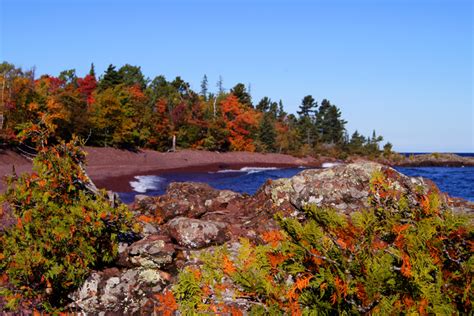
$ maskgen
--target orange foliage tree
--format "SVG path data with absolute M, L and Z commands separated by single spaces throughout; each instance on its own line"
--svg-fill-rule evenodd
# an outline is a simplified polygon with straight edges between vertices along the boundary
M 246 107 L 239 103 L 238 98 L 232 94 L 229 94 L 221 103 L 221 112 L 227 128 L 229 132 L 228 141 L 230 144 L 230 149 L 237 151 L 255 151 L 254 134 L 258 125 L 259 118 L 259 114 L 251 108 Z

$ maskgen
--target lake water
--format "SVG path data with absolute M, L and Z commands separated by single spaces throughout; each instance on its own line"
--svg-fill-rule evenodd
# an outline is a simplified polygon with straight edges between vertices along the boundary
M 281 169 L 273 168 L 257 168 L 248 167 L 238 170 L 223 170 L 216 172 L 196 172 L 184 173 L 164 174 L 157 176 L 152 175 L 142 176 L 136 176 L 134 181 L 131 181 L 132 192 L 127 192 L 119 193 L 122 200 L 127 203 L 132 203 L 136 194 L 143 194 L 156 196 L 164 193 L 169 183 L 174 182 L 184 182 L 188 181 L 208 183 L 211 186 L 217 189 L 226 189 L 241 193 L 253 194 L 269 179 L 287 178 L 293 176 L 304 169 L 300 168 L 285 168 Z M 396 167 L 398 171 L 409 176 L 421 176 L 430 179 L 436 183 L 442 191 L 447 192 L 452 196 L 464 198 L 468 200 L 474 201 L 474 167 L 466 167 L 462 168 L 452 167 Z

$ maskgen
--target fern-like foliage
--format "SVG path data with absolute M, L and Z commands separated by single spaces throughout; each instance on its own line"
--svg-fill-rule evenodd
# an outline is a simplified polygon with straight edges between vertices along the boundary
M 309 206 L 305 208 L 306 220 L 302 222 L 288 218 L 276 217 L 282 230 L 264 233 L 261 237 L 261 243 L 255 244 L 243 238 L 238 252 L 231 253 L 225 246 L 203 256 L 200 269 L 190 268 L 181 274 L 175 292 L 179 306 L 184 312 L 192 310 L 210 311 L 209 307 L 218 304 L 248 311 L 252 314 L 332 315 L 337 314 L 353 315 L 368 314 L 384 315 L 403 314 L 432 314 L 447 315 L 472 312 L 474 260 L 474 232 L 471 219 L 454 213 L 442 204 L 436 193 L 418 193 L 416 206 L 409 206 L 408 199 L 395 190 L 385 174 L 379 173 L 374 175 L 371 184 L 370 208 L 347 216 L 333 210 Z

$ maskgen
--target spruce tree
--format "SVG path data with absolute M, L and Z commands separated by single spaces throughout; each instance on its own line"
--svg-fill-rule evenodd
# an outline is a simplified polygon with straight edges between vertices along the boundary
M 264 114 L 259 127 L 259 134 L 258 132 L 260 142 L 264 145 L 266 151 L 271 152 L 275 151 L 276 138 L 276 134 L 274 118 L 272 114 L 269 112 Z
M 206 74 L 205 74 L 201 82 L 201 96 L 203 96 L 205 100 L 207 99 L 208 89 L 208 79 Z
M 114 65 L 110 64 L 102 77 L 99 82 L 99 90 L 102 91 L 115 86 L 121 83 L 122 83 L 122 78 L 121 76 L 115 68 L 116 68 Z

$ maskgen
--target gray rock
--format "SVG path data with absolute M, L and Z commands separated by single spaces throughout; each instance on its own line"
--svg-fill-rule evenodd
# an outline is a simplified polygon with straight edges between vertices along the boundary
M 168 230 L 171 237 L 181 246 L 189 248 L 200 248 L 212 245 L 221 244 L 230 239 L 229 238 L 226 224 L 221 222 L 211 221 L 206 221 L 181 217 L 173 219 L 167 223 Z
M 155 235 L 150 235 L 141 240 L 130 245 L 127 249 L 121 256 L 120 263 L 125 266 L 133 266 L 142 267 L 148 269 L 165 269 L 170 267 L 173 262 L 173 258 L 175 254 L 175 248 L 167 236 Z

